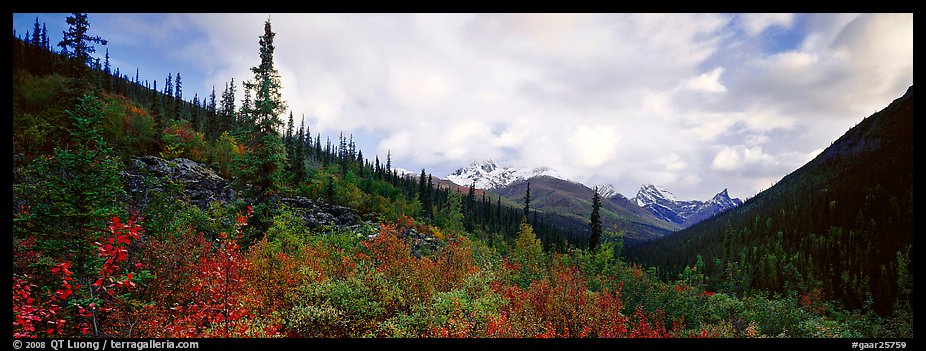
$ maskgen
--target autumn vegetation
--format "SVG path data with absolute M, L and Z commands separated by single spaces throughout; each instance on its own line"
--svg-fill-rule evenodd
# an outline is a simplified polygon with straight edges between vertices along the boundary
M 73 51 L 61 54 L 51 49 L 47 37 L 14 38 L 12 293 L 13 337 L 300 337 L 492 337 L 698 338 L 703 337 L 912 337 L 912 319 L 845 307 L 819 289 L 782 291 L 721 289 L 706 277 L 704 263 L 699 261 L 670 278 L 656 268 L 626 262 L 619 231 L 597 229 L 594 248 L 575 244 L 533 215 L 491 199 L 435 187 L 420 178 L 397 175 L 389 159 L 369 161 L 342 134 L 339 145 L 313 138 L 306 125 L 283 128 L 278 77 L 272 64 L 272 33 L 269 20 L 261 39 L 260 64 L 254 68 L 255 78 L 244 85 L 246 106 L 236 107 L 234 80 L 219 98 L 182 100 L 179 73 L 169 94 Z M 157 155 L 169 160 L 181 157 L 208 164 L 242 190 L 238 200 L 198 208 L 184 198 L 183 185 L 168 179 L 149 179 L 162 190 L 151 193 L 142 206 L 126 193 L 120 177 L 126 162 L 139 155 Z M 355 228 L 304 227 L 292 208 L 270 205 L 272 198 L 300 196 L 349 207 L 364 220 Z M 418 249 L 412 232 L 434 241 L 433 250 Z M 75 14 L 76 25 L 88 20 Z

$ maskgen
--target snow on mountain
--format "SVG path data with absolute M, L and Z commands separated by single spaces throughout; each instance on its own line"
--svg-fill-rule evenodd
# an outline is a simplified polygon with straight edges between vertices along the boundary
M 679 202 L 675 195 L 668 190 L 662 187 L 650 184 L 651 185 L 644 185 L 638 192 L 634 200 L 641 207 L 651 204 L 672 203 Z
M 637 205 L 642 207 L 660 219 L 687 227 L 719 213 L 723 212 L 741 204 L 741 200 L 737 198 L 731 199 L 726 188 L 708 201 L 692 200 L 680 201 L 668 189 L 650 184 L 642 186 L 633 200 Z
M 710 203 L 713 203 L 725 209 L 729 209 L 742 204 L 741 200 L 737 198 L 730 198 L 727 189 L 725 189 L 720 193 L 716 194 L 710 201 Z
M 418 176 L 420 173 L 413 172 L 405 169 L 403 168 L 396 167 L 392 167 L 392 170 L 395 170 L 397 174 L 401 177 L 402 176 L 410 175 L 414 176 Z
M 618 192 L 612 184 L 605 184 L 607 185 L 599 185 L 598 187 L 598 191 L 601 197 L 604 198 L 610 198 L 620 194 Z
M 488 160 L 474 161 L 469 165 L 456 170 L 445 178 L 456 184 L 463 186 L 470 186 L 475 180 L 475 188 L 482 189 L 489 189 L 506 186 L 518 181 L 529 179 L 538 176 L 548 176 L 563 179 L 558 171 L 546 167 L 530 168 L 498 167 L 494 161 L 487 159 Z

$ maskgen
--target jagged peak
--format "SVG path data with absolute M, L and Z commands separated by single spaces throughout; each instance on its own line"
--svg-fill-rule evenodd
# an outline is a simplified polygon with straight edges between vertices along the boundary
M 476 160 L 472 162 L 467 166 L 458 169 L 445 178 L 457 184 L 465 186 L 470 186 L 475 180 L 476 188 L 483 189 L 490 189 L 509 185 L 517 181 L 528 179 L 539 176 L 549 176 L 560 179 L 563 179 L 559 172 L 549 167 L 524 168 L 512 167 L 499 167 L 492 159 L 486 159 L 482 160 Z
M 657 185 L 651 184 L 644 184 L 638 192 L 637 198 L 643 200 L 650 200 L 654 201 L 658 198 L 664 199 L 670 201 L 678 201 L 677 197 L 673 193 L 667 189 L 663 187 Z M 638 204 L 641 202 L 637 200 Z

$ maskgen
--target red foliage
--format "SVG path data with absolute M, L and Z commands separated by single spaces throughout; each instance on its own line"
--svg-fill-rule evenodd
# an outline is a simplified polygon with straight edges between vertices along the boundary
M 116 286 L 128 290 L 136 285 L 131 281 L 132 277 L 132 272 L 127 273 L 127 278 L 123 280 L 116 280 L 113 276 L 117 271 L 122 263 L 128 260 L 129 256 L 127 246 L 134 240 L 139 239 L 142 228 L 131 220 L 126 224 L 121 223 L 118 217 L 113 217 L 108 229 L 110 236 L 94 243 L 99 252 L 98 256 L 104 259 L 104 264 L 96 281 L 92 286 L 101 288 L 112 296 L 113 292 L 107 290 Z M 108 279 L 110 284 L 104 286 L 104 279 Z
M 164 278 L 164 282 L 177 285 L 160 286 L 162 292 L 154 306 L 148 308 L 142 329 L 151 336 L 172 337 L 223 337 L 253 335 L 273 335 L 277 333 L 278 326 L 270 326 L 264 329 L 255 328 L 251 307 L 263 305 L 259 295 L 254 290 L 262 288 L 249 285 L 248 278 L 252 262 L 242 255 L 237 240 L 247 223 L 247 216 L 238 216 L 236 235 L 219 234 L 217 245 L 207 242 L 200 233 L 187 232 L 189 253 L 178 255 L 179 260 L 172 262 L 175 269 L 159 270 L 159 278 Z M 170 248 L 166 244 L 159 249 Z
M 14 317 L 13 327 L 14 331 L 14 337 L 38 337 L 37 333 L 45 332 L 44 337 L 63 334 L 67 321 L 62 313 L 67 300 L 78 286 L 72 285 L 73 279 L 73 273 L 70 269 L 70 261 L 65 261 L 54 266 L 51 270 L 51 274 L 61 281 L 61 286 L 50 293 L 43 293 L 36 284 L 30 282 L 30 276 L 26 275 L 13 277 L 13 297 L 12 301 Z

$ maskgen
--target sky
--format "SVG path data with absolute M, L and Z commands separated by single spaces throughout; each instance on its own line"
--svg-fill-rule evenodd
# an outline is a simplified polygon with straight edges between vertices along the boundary
M 609 184 L 631 199 L 643 183 L 665 186 L 681 199 L 708 199 L 726 187 L 732 197 L 749 198 L 809 161 L 858 122 L 900 97 L 913 82 L 913 14 L 255 14 L 90 14 L 90 34 L 109 40 L 108 46 L 96 48 L 101 56 L 108 47 L 112 66 L 133 78 L 137 67 L 141 80 L 159 81 L 159 89 L 169 73 L 181 72 L 184 98 L 208 96 L 214 86 L 218 95 L 233 77 L 242 98 L 240 82 L 251 77 L 250 68 L 259 65 L 258 40 L 269 17 L 275 36 L 275 63 L 282 77 L 283 97 L 299 122 L 303 116 L 312 133 L 337 139 L 340 132 L 351 135 L 367 157 L 391 152 L 393 165 L 442 177 L 476 160 L 492 159 L 501 166 L 552 167 L 571 180 L 591 186 Z M 47 25 L 51 42 L 60 42 L 67 14 L 13 14 L 13 27 L 20 36 L 32 28 L 36 17 Z

